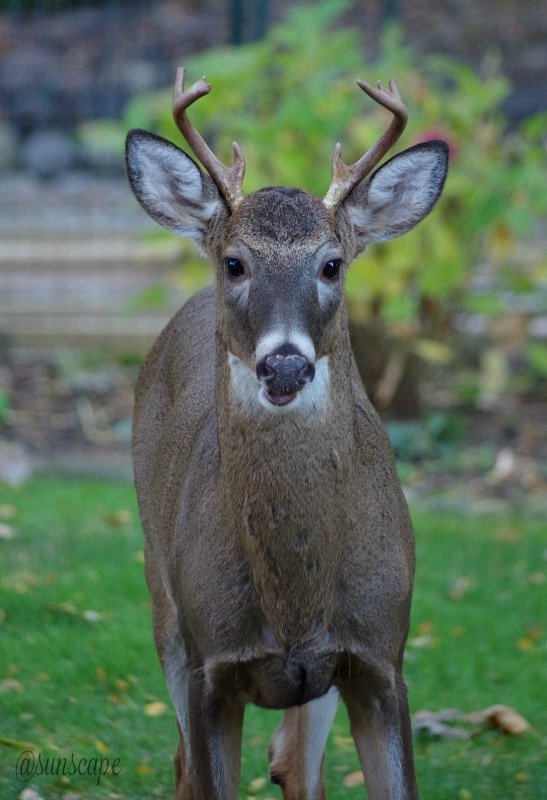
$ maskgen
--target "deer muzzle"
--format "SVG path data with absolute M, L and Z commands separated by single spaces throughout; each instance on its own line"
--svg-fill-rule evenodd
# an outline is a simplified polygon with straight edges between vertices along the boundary
M 257 364 L 256 373 L 259 380 L 265 384 L 267 399 L 276 406 L 285 406 L 295 398 L 298 391 L 302 389 L 305 385 L 313 380 L 315 369 L 314 365 L 303 356 L 299 354 L 272 354 L 264 358 Z

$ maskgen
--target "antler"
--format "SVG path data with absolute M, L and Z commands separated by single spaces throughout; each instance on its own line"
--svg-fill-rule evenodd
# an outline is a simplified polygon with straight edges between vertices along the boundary
M 177 126 L 194 153 L 205 167 L 221 192 L 232 212 L 243 199 L 242 186 L 245 170 L 245 160 L 242 152 L 237 143 L 233 142 L 234 161 L 231 167 L 227 167 L 219 161 L 190 121 L 186 112 L 189 106 L 197 100 L 210 92 L 211 86 L 202 78 L 185 91 L 184 87 L 185 69 L 181 66 L 177 71 L 175 80 L 173 96 L 173 116 Z
M 393 118 L 389 127 L 376 143 L 354 164 L 347 165 L 342 161 L 340 142 L 335 146 L 332 165 L 333 175 L 330 187 L 323 200 L 324 205 L 329 209 L 335 211 L 352 190 L 374 167 L 395 143 L 402 133 L 407 123 L 408 113 L 405 106 L 400 97 L 394 80 L 389 81 L 389 91 L 385 90 L 384 86 L 378 81 L 378 89 L 372 87 L 363 81 L 357 80 L 358 84 L 362 90 L 378 103 L 393 113 Z

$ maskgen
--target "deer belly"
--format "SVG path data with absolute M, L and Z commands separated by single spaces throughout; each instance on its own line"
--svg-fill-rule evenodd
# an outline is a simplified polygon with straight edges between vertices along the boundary
M 323 653 L 302 655 L 268 655 L 242 663 L 217 663 L 207 665 L 206 669 L 208 681 L 220 689 L 230 688 L 242 692 L 247 695 L 249 701 L 259 706 L 274 709 L 281 709 L 304 704 L 326 693 L 331 685 L 337 662 L 337 653 Z

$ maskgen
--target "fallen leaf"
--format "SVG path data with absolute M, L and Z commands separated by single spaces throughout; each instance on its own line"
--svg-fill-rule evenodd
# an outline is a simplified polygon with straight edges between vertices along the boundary
M 534 641 L 528 637 L 522 637 L 517 640 L 517 646 L 520 650 L 527 651 L 533 649 L 535 645 Z
M 160 701 L 154 701 L 149 703 L 144 706 L 144 713 L 149 716 L 159 716 L 164 714 L 168 712 L 168 706 L 164 702 Z
M 108 748 L 106 744 L 101 740 L 100 739 L 96 739 L 94 743 L 96 748 L 101 754 L 105 754 L 108 752 Z
M 5 541 L 15 538 L 16 534 L 15 530 L 12 526 L 2 522 L 0 522 L 0 539 Z
M 427 649 L 433 647 L 433 638 L 429 635 L 421 635 L 423 636 L 414 637 L 408 640 L 408 644 L 411 648 L 420 649 Z
M 516 529 L 502 529 L 495 534 L 495 539 L 498 541 L 510 544 L 518 543 L 521 539 L 521 533 Z
M 132 512 L 124 508 L 116 511 L 109 513 L 104 516 L 105 521 L 112 527 L 125 527 L 132 524 L 133 518 Z
M 31 743 L 5 737 L 0 736 L 0 744 L 6 746 L 12 747 L 19 750 L 24 751 L 29 750 L 33 752 L 38 752 L 39 750 L 38 746 Z
M 0 693 L 5 693 L 11 691 L 23 692 L 24 690 L 23 686 L 18 680 L 11 678 L 6 678 L 0 682 Z
M 348 788 L 358 787 L 364 785 L 364 776 L 362 771 L 355 771 L 345 776 L 343 780 L 344 785 Z
M 50 603 L 46 604 L 46 607 L 49 611 L 79 618 L 91 624 L 94 624 L 98 622 L 102 619 L 102 615 L 98 612 L 90 609 L 89 610 L 79 611 L 71 602 L 58 603 L 60 604 Z
M 151 773 L 151 769 L 150 765 L 146 764 L 141 764 L 136 767 L 136 770 L 137 774 L 141 775 L 145 775 Z
M 0 519 L 5 520 L 10 520 L 14 519 L 17 515 L 17 507 L 12 504 L 0 504 Z
M 334 735 L 334 741 L 335 745 L 340 748 L 344 748 L 353 747 L 354 741 L 351 736 L 338 735 Z
M 459 600 L 465 597 L 469 590 L 471 586 L 471 582 L 470 578 L 462 576 L 457 579 L 454 584 L 449 593 L 451 598 L 455 600 Z
M 413 715 L 413 729 L 417 735 L 425 733 L 435 736 L 451 739 L 468 739 L 470 736 L 469 732 L 462 728 L 454 727 L 445 723 L 460 720 L 460 712 L 455 709 L 446 709 L 436 712 L 425 710 L 419 711 Z
M 267 783 L 267 779 L 264 777 L 257 777 L 249 782 L 248 791 L 253 793 L 261 790 Z
M 534 586 L 542 585 L 545 581 L 545 574 L 541 572 L 534 572 L 529 575 L 527 579 L 528 584 Z
M 45 800 L 36 790 L 29 788 L 25 788 L 19 796 L 19 800 Z
M 101 613 L 94 610 L 89 609 L 83 611 L 81 615 L 84 620 L 89 623 L 94 624 L 102 620 L 102 616 Z
M 514 709 L 508 706 L 498 704 L 463 716 L 462 719 L 476 725 L 487 726 L 493 727 L 505 733 L 512 735 L 520 735 L 528 731 L 531 727 L 529 722 Z

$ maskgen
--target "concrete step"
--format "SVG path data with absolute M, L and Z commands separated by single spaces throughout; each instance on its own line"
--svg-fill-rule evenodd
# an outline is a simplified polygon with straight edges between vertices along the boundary
M 174 266 L 181 258 L 183 247 L 174 237 L 149 242 L 125 237 L 112 237 L 106 240 L 93 238 L 76 239 L 72 238 L 58 239 L 0 239 L 0 273 L 13 269 L 31 271 L 39 271 L 53 266 L 65 270 L 79 270 L 91 268 L 109 270 L 115 265 L 123 264 L 125 268 L 149 268 L 155 266 Z

